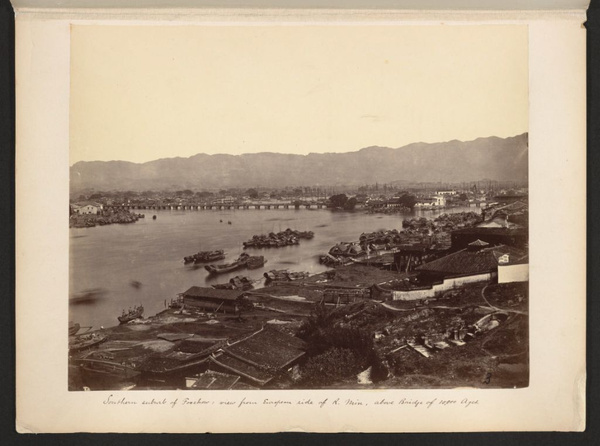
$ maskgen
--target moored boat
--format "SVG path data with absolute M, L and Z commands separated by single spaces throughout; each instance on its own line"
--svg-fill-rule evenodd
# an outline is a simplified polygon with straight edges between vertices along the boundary
M 245 262 L 236 261 L 228 264 L 216 265 L 206 265 L 205 268 L 209 273 L 213 274 L 217 274 L 226 273 L 242 267 L 246 266 Z
M 69 341 L 69 352 L 72 353 L 78 352 L 98 345 L 106 340 L 107 336 L 96 333 L 91 333 L 89 334 L 71 337 Z
M 133 320 L 141 317 L 144 311 L 142 304 L 131 309 L 127 312 L 126 313 L 123 309 L 122 315 L 118 317 L 118 319 L 121 325 L 122 324 L 127 323 Z
M 79 323 L 73 323 L 71 320 L 69 323 L 68 333 L 70 337 L 74 335 L 79 331 L 81 327 Z
M 244 253 L 235 261 L 231 263 L 227 264 L 216 265 L 212 264 L 210 265 L 206 265 L 205 268 L 210 274 L 217 274 L 226 273 L 235 270 L 239 268 L 246 267 L 249 256 Z
M 192 255 L 184 257 L 184 264 L 192 263 L 196 263 L 194 264 L 201 263 L 212 262 L 226 258 L 225 257 L 225 252 L 222 250 L 216 250 L 214 251 L 202 251 Z

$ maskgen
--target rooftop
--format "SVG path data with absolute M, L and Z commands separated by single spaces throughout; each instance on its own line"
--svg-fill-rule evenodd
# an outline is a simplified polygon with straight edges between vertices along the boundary
M 494 235 L 505 235 L 520 234 L 524 234 L 528 231 L 524 228 L 500 228 L 478 227 L 472 227 L 452 231 L 452 235 L 459 234 L 476 234 L 487 235 L 485 234 Z
M 509 254 L 509 257 L 515 257 L 519 258 L 527 255 L 522 251 L 514 247 L 503 245 L 480 249 L 476 251 L 466 248 L 441 258 L 417 267 L 417 271 L 442 273 L 449 275 L 465 275 L 486 273 L 496 271 L 498 264 L 498 260 L 502 255 Z
M 236 300 L 244 294 L 244 291 L 234 290 L 226 290 L 200 287 L 196 286 L 193 286 L 181 294 L 185 297 L 189 297 L 208 298 L 224 300 Z
M 304 355 L 306 344 L 302 340 L 272 328 L 265 328 L 222 349 L 220 353 L 214 356 L 212 360 L 215 364 L 247 378 L 262 385 L 268 382 L 274 377 L 276 372 L 283 369 Z
M 304 354 L 305 343 L 299 339 L 283 333 L 277 330 L 266 328 L 247 338 L 225 348 L 225 351 L 240 358 L 258 364 L 278 369 L 284 367 L 288 364 Z
M 215 365 L 220 366 L 237 374 L 260 384 L 263 385 L 267 383 L 273 378 L 273 374 L 258 366 L 247 363 L 226 353 L 221 353 L 211 358 L 211 360 Z
M 191 386 L 191 388 L 196 389 L 225 390 L 231 389 L 239 380 L 239 376 L 222 373 L 209 370 L 195 377 L 196 381 Z

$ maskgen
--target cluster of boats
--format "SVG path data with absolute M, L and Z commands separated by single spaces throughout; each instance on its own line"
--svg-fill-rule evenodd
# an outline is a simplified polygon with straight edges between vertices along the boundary
M 291 281 L 300 280 L 309 277 L 309 272 L 291 272 L 287 270 L 272 270 L 264 273 L 264 278 L 265 276 L 267 282 L 278 281 Z
M 193 264 L 213 262 L 224 259 L 225 257 L 225 252 L 222 250 L 216 250 L 214 251 L 202 251 L 192 255 L 184 257 L 184 264 L 195 263 Z
M 298 231 L 289 228 L 276 234 L 272 232 L 266 235 L 255 235 L 249 240 L 243 243 L 244 248 L 265 248 L 290 246 L 299 244 L 299 239 L 312 239 L 315 234 L 311 231 Z

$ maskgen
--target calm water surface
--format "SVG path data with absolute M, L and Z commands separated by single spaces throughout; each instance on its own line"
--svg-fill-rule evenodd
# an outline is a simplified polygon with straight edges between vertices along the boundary
M 164 303 L 194 285 L 203 286 L 226 282 L 235 275 L 245 275 L 253 279 L 260 279 L 265 271 L 273 269 L 287 269 L 294 271 L 322 272 L 328 268 L 319 264 L 318 258 L 338 242 L 358 240 L 361 233 L 384 229 L 401 229 L 403 219 L 415 216 L 435 217 L 441 213 L 469 211 L 479 212 L 479 207 L 446 209 L 442 211 L 415 211 L 411 214 L 386 215 L 358 212 L 334 212 L 327 210 L 242 210 L 216 211 L 171 211 L 165 210 L 139 211 L 147 216 L 135 223 L 70 229 L 70 292 L 72 296 L 90 289 L 99 288 L 106 290 L 102 297 L 91 303 L 70 305 L 70 319 L 84 326 L 106 327 L 118 324 L 117 318 L 123 310 L 141 303 L 145 309 L 145 316 L 150 316 L 164 309 Z M 311 230 L 316 234 L 312 240 L 301 240 L 299 245 L 280 248 L 245 250 L 252 255 L 264 255 L 268 261 L 263 268 L 252 270 L 242 269 L 210 278 L 203 265 L 193 266 L 182 264 L 183 257 L 200 251 L 224 249 L 227 255 L 220 263 L 233 261 L 243 250 L 242 243 L 254 235 L 281 231 L 287 228 L 304 231 Z M 131 285 L 132 280 L 142 283 L 138 288 Z

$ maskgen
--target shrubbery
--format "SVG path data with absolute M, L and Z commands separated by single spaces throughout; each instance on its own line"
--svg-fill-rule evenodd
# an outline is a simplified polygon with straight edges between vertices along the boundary
M 332 348 L 321 354 L 313 357 L 306 362 L 302 368 L 302 375 L 300 384 L 307 387 L 328 385 L 334 382 L 348 377 L 361 371 L 357 356 L 352 350 L 345 348 Z
M 372 365 L 372 380 L 385 379 L 387 372 L 375 350 L 371 333 L 359 328 L 336 325 L 334 314 L 321 305 L 317 305 L 312 314 L 301 328 L 299 334 L 308 344 L 307 352 L 309 359 L 302 368 L 302 377 L 301 381 L 304 385 L 317 386 L 330 385 L 340 379 L 348 378 L 367 368 Z

